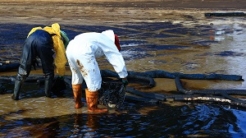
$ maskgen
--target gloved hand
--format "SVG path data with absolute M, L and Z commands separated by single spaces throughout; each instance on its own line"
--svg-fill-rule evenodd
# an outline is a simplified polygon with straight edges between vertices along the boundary
M 122 78 L 122 82 L 125 87 L 128 85 L 128 81 L 127 78 Z

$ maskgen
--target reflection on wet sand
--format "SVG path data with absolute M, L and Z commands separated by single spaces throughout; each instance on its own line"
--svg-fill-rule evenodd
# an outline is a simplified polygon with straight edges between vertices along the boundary
M 108 7 L 98 7 L 92 4 L 79 7 L 75 4 L 71 4 L 70 7 L 62 5 L 57 6 L 56 11 L 51 7 L 47 6 L 49 14 L 56 14 L 60 17 L 55 18 L 37 16 L 35 12 L 43 10 L 43 5 L 36 4 L 35 9 L 22 5 L 6 6 L 6 3 L 1 5 L 1 9 L 0 40 L 0 62 L 5 61 L 18 62 L 21 54 L 22 45 L 28 31 L 37 24 L 50 24 L 50 22 L 60 22 L 70 37 L 71 38 L 80 32 L 95 31 L 99 31 L 111 28 L 115 30 L 120 36 L 122 48 L 122 53 L 126 61 L 127 67 L 129 71 L 134 71 L 141 72 L 153 70 L 163 70 L 171 72 L 179 72 L 188 74 L 201 73 L 205 74 L 214 73 L 242 75 L 245 80 L 245 37 L 246 31 L 245 18 L 205 18 L 203 13 L 210 10 L 198 11 L 200 10 L 165 10 L 161 9 L 162 5 L 155 7 L 142 9 L 134 6 L 140 4 L 132 2 L 132 8 L 117 8 L 117 10 L 108 3 Z M 130 111 L 117 114 L 112 110 L 110 114 L 103 116 L 87 115 L 85 107 L 79 110 L 72 108 L 74 104 L 72 96 L 71 89 L 67 89 L 65 97 L 46 98 L 41 87 L 24 85 L 23 98 L 19 101 L 12 101 L 10 97 L 13 89 L 13 83 L 7 85 L 7 90 L 0 94 L 1 99 L 0 106 L 0 136 L 7 137 L 31 137 L 53 136 L 68 137 L 84 136 L 121 137 L 171 137 L 196 136 L 198 135 L 206 137 L 223 137 L 244 135 L 245 129 L 242 123 L 245 117 L 244 109 L 233 109 L 228 105 L 214 104 L 209 102 L 200 104 L 191 102 L 180 102 L 168 101 L 161 105 L 147 106 L 141 103 L 126 103 L 126 108 Z M 246 81 L 193 80 L 182 79 L 183 86 L 187 89 L 246 89 Z M 152 92 L 170 94 L 174 94 L 177 90 L 173 79 L 165 78 L 155 78 L 156 86 L 152 88 L 147 88 L 140 85 L 129 84 L 144 92 Z M 101 69 L 113 69 L 107 63 L 105 59 L 100 59 L 100 63 Z M 16 69 L 8 72 L 0 72 L 0 76 L 16 76 Z M 31 74 L 42 74 L 40 67 L 38 70 L 32 70 Z M 68 67 L 65 75 L 72 75 Z M 12 14 L 14 18 L 9 18 Z M 115 17 L 112 21 L 110 17 Z M 182 5 L 181 2 L 176 5 Z M 120 19 L 118 15 L 122 15 Z

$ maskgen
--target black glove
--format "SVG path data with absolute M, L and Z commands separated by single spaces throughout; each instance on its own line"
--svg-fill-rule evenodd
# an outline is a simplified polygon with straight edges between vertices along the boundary
M 127 86 L 128 84 L 128 80 L 126 79 L 122 79 L 122 82 L 124 86 Z

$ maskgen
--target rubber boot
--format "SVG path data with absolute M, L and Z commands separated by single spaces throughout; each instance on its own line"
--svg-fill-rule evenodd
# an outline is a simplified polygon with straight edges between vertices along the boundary
M 19 100 L 19 97 L 20 91 L 22 84 L 23 81 L 17 80 L 15 80 L 14 93 L 13 91 L 12 99 L 15 100 Z
M 99 95 L 98 91 L 92 92 L 91 92 L 87 89 L 85 89 L 86 93 L 86 98 L 88 110 L 88 113 L 97 114 L 107 113 L 108 111 L 108 109 L 104 108 L 98 108 L 98 101 Z
M 51 97 L 51 89 L 53 81 L 53 77 L 52 77 L 48 75 L 48 76 L 45 77 L 45 83 L 44 90 L 46 97 Z
M 82 85 L 80 84 L 75 84 L 77 85 L 72 85 L 72 87 L 75 103 L 75 108 L 78 109 L 82 107 L 83 105 L 81 100 L 82 96 Z

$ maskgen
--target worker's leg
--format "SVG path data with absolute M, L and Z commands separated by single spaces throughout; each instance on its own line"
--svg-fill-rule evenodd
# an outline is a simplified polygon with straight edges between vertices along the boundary
M 72 89 L 74 97 L 75 104 L 75 108 L 77 109 L 82 107 L 83 105 L 81 100 L 82 96 L 82 86 L 83 78 L 76 63 L 76 60 L 74 58 L 73 51 L 70 45 L 70 49 L 68 48 L 66 52 L 67 57 L 69 65 L 72 75 Z
M 18 71 L 15 82 L 14 91 L 12 97 L 12 99 L 17 100 L 19 100 L 19 96 L 21 87 L 25 80 L 28 76 L 31 70 L 32 62 L 32 58 L 36 55 L 35 50 L 33 50 L 33 41 L 34 37 L 27 38 L 24 44 L 22 54 L 20 60 L 20 65 L 18 69 Z
M 51 97 L 51 88 L 53 83 L 54 75 L 54 62 L 55 54 L 54 50 L 52 37 L 47 32 L 43 31 L 39 31 L 38 34 L 39 32 L 40 39 L 37 39 L 36 42 L 36 48 L 37 56 L 40 58 L 42 65 L 43 72 L 45 76 L 45 83 L 44 90 L 46 97 Z
M 96 59 L 93 54 L 91 55 L 86 54 L 86 55 L 81 56 L 78 60 L 77 58 L 77 66 L 78 66 L 83 77 L 84 78 L 87 85 L 86 94 L 86 98 L 88 110 L 89 113 L 95 114 L 106 113 L 108 110 L 105 108 L 98 108 L 99 90 L 101 87 L 102 80 L 100 72 L 100 70 L 96 61 Z

